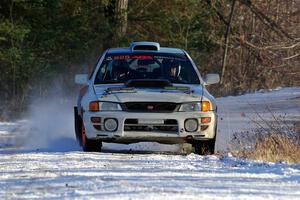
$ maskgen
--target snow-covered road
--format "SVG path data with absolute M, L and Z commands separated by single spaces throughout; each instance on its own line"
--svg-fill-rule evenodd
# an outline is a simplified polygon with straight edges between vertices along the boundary
M 178 155 L 178 146 L 162 145 L 154 143 L 140 143 L 132 146 L 104 144 L 105 153 L 85 153 L 80 151 L 73 138 L 71 114 L 63 114 L 65 110 L 59 109 L 62 114 L 57 116 L 57 110 L 52 108 L 47 111 L 49 118 L 39 115 L 33 109 L 28 120 L 11 123 L 0 123 L 0 199 L 140 199 L 300 199 L 300 165 L 290 165 L 283 163 L 268 163 L 238 159 L 227 154 L 220 156 Z M 232 134 L 236 132 L 248 131 L 255 128 L 251 120 L 257 120 L 257 113 L 267 119 L 273 118 L 270 109 L 275 116 L 284 116 L 286 120 L 293 122 L 300 119 L 300 88 L 286 88 L 270 92 L 250 94 L 234 97 L 219 98 L 219 128 L 217 140 L 217 149 L 222 152 L 229 148 Z M 27 127 L 28 121 L 35 120 L 35 126 Z M 53 123 L 57 127 L 52 127 Z
M 53 199 L 59 198 L 106 199 L 230 199 L 272 199 L 276 198 L 295 199 L 300 199 L 300 166 L 287 166 L 283 164 L 271 164 L 243 161 L 231 157 L 201 156 L 191 154 L 187 156 L 177 155 L 142 154 L 98 153 L 69 152 L 49 153 L 43 152 L 39 153 L 33 152 L 1 155 L 0 199 L 21 198 L 32 198 Z

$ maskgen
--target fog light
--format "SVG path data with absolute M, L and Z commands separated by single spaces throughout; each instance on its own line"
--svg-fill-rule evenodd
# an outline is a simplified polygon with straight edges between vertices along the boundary
M 198 127 L 198 121 L 195 119 L 189 119 L 185 120 L 185 125 L 184 123 L 185 127 L 185 130 L 188 132 L 193 132 L 197 131 Z
M 110 131 L 111 132 L 116 131 L 118 127 L 118 123 L 116 119 L 110 118 L 106 119 L 105 119 L 104 123 L 104 127 L 106 131 Z

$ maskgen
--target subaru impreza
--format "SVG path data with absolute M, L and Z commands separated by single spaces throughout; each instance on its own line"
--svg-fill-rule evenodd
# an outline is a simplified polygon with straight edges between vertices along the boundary
M 186 51 L 176 48 L 160 47 L 160 43 L 150 42 L 134 42 L 125 48 L 112 48 L 105 51 L 96 64 L 90 76 L 86 74 L 76 74 L 75 82 L 82 85 L 76 106 L 74 107 L 75 129 L 76 137 L 84 151 L 101 151 L 102 142 L 119 143 L 127 144 L 148 141 L 169 144 L 177 144 L 188 143 L 192 145 L 196 154 L 214 154 L 217 130 L 217 106 L 214 98 L 207 90 L 205 86 L 219 82 L 219 74 L 206 74 L 202 78 L 196 65 Z

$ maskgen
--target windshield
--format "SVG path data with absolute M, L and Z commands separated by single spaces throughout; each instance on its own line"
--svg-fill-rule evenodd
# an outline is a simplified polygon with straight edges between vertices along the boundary
M 131 54 L 119 54 L 107 55 L 101 65 L 96 75 L 95 84 L 120 83 L 125 83 L 129 80 L 136 79 L 166 79 L 172 83 L 195 84 L 200 84 L 197 74 L 188 58 L 183 54 L 168 54 L 148 53 L 138 54 L 135 53 Z

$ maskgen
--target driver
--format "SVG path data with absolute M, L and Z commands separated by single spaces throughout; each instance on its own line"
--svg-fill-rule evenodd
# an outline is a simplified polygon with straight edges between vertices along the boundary
M 141 59 L 143 60 L 138 60 L 137 63 L 137 70 L 141 72 L 147 72 L 148 68 L 148 66 L 152 61 L 153 60 Z
M 180 63 L 178 61 L 172 60 L 167 60 L 169 61 L 165 62 L 165 67 L 164 65 L 166 77 L 171 80 L 181 80 L 180 74 L 181 68 Z
M 126 61 L 122 60 L 123 61 L 114 61 L 112 68 L 113 68 L 113 77 L 112 75 L 113 80 L 120 81 L 125 81 L 127 79 L 128 71 L 128 63 Z

